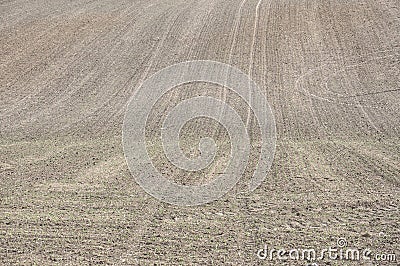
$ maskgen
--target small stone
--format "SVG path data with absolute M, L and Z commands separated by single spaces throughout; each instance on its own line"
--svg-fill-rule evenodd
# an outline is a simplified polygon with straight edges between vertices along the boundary
M 367 232 L 364 233 L 360 236 L 365 237 L 372 237 L 370 236 L 372 235 Z

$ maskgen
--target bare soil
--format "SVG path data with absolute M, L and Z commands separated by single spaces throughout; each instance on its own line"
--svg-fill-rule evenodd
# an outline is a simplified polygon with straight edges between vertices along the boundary
M 400 2 L 395 0 L 358 1 L 276 0 L 180 0 L 64 1 L 2 0 L 0 7 L 0 265 L 148 265 L 152 264 L 175 265 L 307 265 L 306 261 L 291 262 L 260 260 L 255 253 L 266 245 L 277 248 L 314 248 L 318 250 L 335 246 L 338 238 L 345 238 L 351 247 L 369 248 L 376 253 L 396 253 L 399 262 L 400 216 Z M 122 148 L 122 125 L 128 101 L 143 81 L 158 70 L 176 63 L 195 59 L 219 61 L 230 64 L 249 74 L 261 87 L 273 109 L 277 126 L 277 148 L 273 166 L 262 186 L 251 193 L 242 193 L 237 189 L 222 199 L 204 206 L 181 208 L 162 203 L 145 193 L 135 182 L 127 167 Z M 155 131 L 167 109 L 201 89 L 203 94 L 233 102 L 235 97 L 223 88 L 195 84 L 175 90 L 165 96 L 149 127 Z M 208 173 L 186 175 L 166 165 L 159 149 L 152 150 L 161 170 L 177 182 L 188 184 L 203 182 L 224 165 L 226 158 L 224 151 Z M 218 124 L 205 120 L 199 120 L 188 126 L 187 133 L 210 134 L 226 146 L 226 133 Z M 319 265 L 397 265 L 393 263 L 326 260 Z M 253 158 L 257 157 L 257 127 L 250 116 L 254 144 Z M 193 140 L 193 147 L 187 140 L 186 153 L 191 154 L 198 140 Z M 250 176 L 256 163 L 253 159 L 245 175 Z M 248 116 L 246 107 L 237 104 L 244 118 Z

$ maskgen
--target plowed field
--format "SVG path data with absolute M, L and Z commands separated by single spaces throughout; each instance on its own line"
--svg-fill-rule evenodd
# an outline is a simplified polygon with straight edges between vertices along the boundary
M 320 250 L 334 246 L 338 238 L 346 238 L 349 247 L 369 248 L 375 253 L 397 253 L 399 262 L 400 215 L 400 2 L 395 0 L 331 1 L 303 0 L 176 0 L 66 1 L 0 0 L 0 265 L 80 265 L 99 264 L 122 265 L 212 265 L 306 265 L 306 261 L 259 260 L 257 251 L 267 245 L 272 248 L 313 248 Z M 203 206 L 182 208 L 163 203 L 145 193 L 132 176 L 125 161 L 122 145 L 122 127 L 128 102 L 140 85 L 150 76 L 165 67 L 189 60 L 212 60 L 232 65 L 250 76 L 262 89 L 274 112 L 277 134 L 277 144 L 274 163 L 262 185 L 252 193 L 230 193 L 221 199 Z M 203 84 L 190 84 L 176 89 L 163 97 L 148 129 L 154 131 L 168 108 L 198 92 L 228 101 L 235 98 L 225 88 Z M 224 140 L 227 136 L 218 123 L 202 119 L 187 125 L 188 133 L 211 134 L 215 139 Z M 186 184 L 201 182 L 213 176 L 181 175 L 160 160 L 159 167 L 176 181 Z M 359 265 L 363 262 L 326 260 L 319 265 Z M 252 114 L 239 104 L 249 128 L 256 128 Z M 216 171 L 226 162 L 223 154 L 212 170 Z M 188 143 L 187 152 L 197 145 Z M 155 148 L 153 156 L 157 157 L 160 151 Z M 368 265 L 379 265 L 373 261 Z

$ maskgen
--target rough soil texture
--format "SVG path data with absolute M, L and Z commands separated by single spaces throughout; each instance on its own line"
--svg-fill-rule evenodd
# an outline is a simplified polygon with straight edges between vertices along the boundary
M 0 265 L 86 265 L 93 264 L 138 265 L 162 264 L 169 265 L 259 265 L 306 265 L 306 261 L 290 262 L 259 260 L 255 253 L 265 245 L 277 248 L 314 248 L 318 250 L 335 246 L 339 237 L 346 238 L 350 247 L 369 248 L 374 252 L 397 253 L 397 263 L 336 261 L 326 260 L 319 265 L 395 265 L 399 262 L 400 216 L 399 201 L 400 185 L 400 2 L 395 0 L 332 1 L 302 0 L 177 0 L 65 1 L 1 0 L 0 8 Z M 166 66 L 179 62 L 197 59 L 218 61 L 230 64 L 249 74 L 261 87 L 273 109 L 277 126 L 277 148 L 274 164 L 263 185 L 251 193 L 230 193 L 223 199 L 201 207 L 181 208 L 162 203 L 148 195 L 136 184 L 127 167 L 122 148 L 122 124 L 128 100 L 147 77 Z M 166 110 L 194 92 L 189 88 L 203 88 L 205 94 L 225 99 L 232 97 L 222 88 L 203 86 L 176 89 L 165 97 L 158 108 Z M 215 123 L 200 120 L 188 127 L 190 131 L 207 133 L 222 141 L 227 134 Z M 182 183 L 203 182 L 193 177 L 171 174 L 171 178 Z M 224 155 L 210 170 L 215 171 L 224 164 Z M 154 127 L 165 113 L 155 112 Z M 161 152 L 155 150 L 154 159 Z

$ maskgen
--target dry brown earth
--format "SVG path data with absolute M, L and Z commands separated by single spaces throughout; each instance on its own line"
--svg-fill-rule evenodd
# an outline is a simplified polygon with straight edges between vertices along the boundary
M 345 237 L 351 246 L 386 253 L 396 252 L 399 262 L 400 216 L 399 198 L 400 173 L 400 2 L 396 0 L 323 0 L 187 0 L 142 0 L 66 1 L 0 0 L 0 265 L 87 265 L 91 264 L 134 265 L 162 264 L 237 265 L 283 265 L 277 261 L 260 261 L 255 253 L 266 244 L 278 248 L 326 248 L 334 245 L 339 237 Z M 143 81 L 158 70 L 175 63 L 194 59 L 213 60 L 231 64 L 249 74 L 260 86 L 270 102 L 276 119 L 278 140 L 275 161 L 263 185 L 252 193 L 231 193 L 219 201 L 201 207 L 181 208 L 162 203 L 148 195 L 136 184 L 127 167 L 122 148 L 122 124 L 128 100 Z M 196 84 L 176 90 L 165 96 L 159 107 L 160 114 L 178 102 L 202 90 L 204 94 L 228 100 L 233 96 L 221 88 Z M 200 120 L 188 127 L 188 131 L 207 133 L 222 141 L 227 137 L 215 122 Z M 173 175 L 178 183 L 202 182 L 193 177 Z M 360 265 L 360 262 L 326 261 L 322 265 Z M 224 164 L 224 155 L 213 167 L 214 172 Z M 155 113 L 154 126 L 162 119 Z M 290 265 L 307 265 L 303 260 Z M 243 107 L 243 118 L 247 117 L 247 109 Z M 377 261 L 365 265 L 379 265 Z

